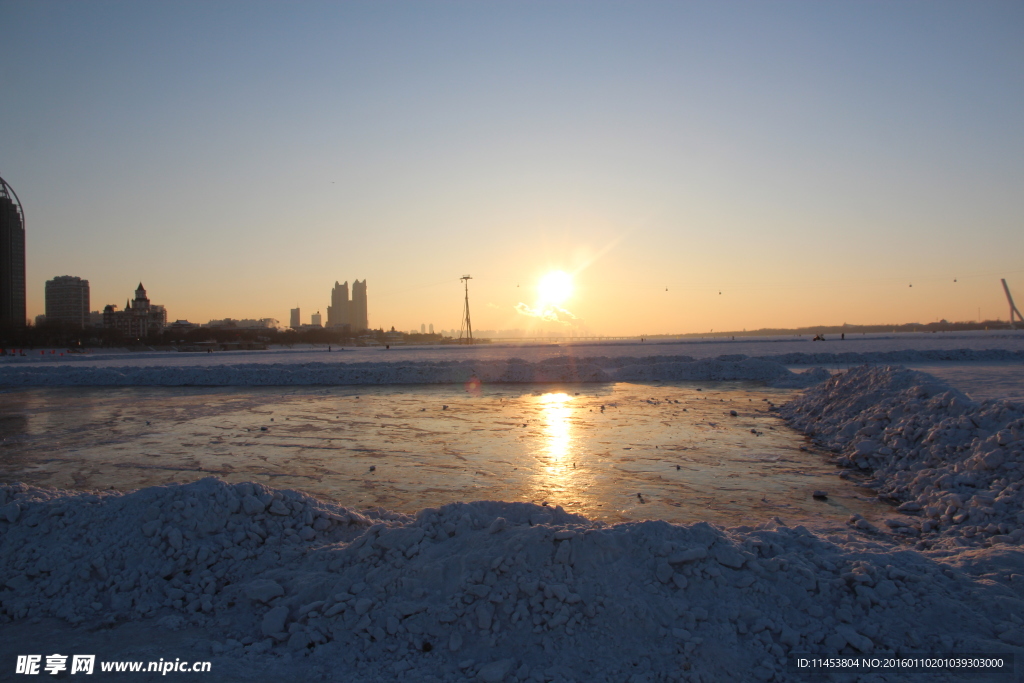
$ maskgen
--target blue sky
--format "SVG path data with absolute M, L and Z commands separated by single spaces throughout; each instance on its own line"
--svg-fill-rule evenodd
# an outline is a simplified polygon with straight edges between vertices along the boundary
M 525 327 L 534 321 L 515 312 L 516 303 L 532 304 L 536 280 L 553 268 L 575 273 L 576 294 L 566 305 L 583 329 L 602 334 L 681 332 L 816 324 L 898 322 L 1006 316 L 1000 276 L 1024 295 L 1024 130 L 1024 4 L 988 2 L 474 3 L 0 2 L 6 38 L 0 46 L 0 173 L 18 192 L 27 213 L 29 313 L 42 313 L 44 280 L 64 273 L 90 279 L 94 309 L 126 300 L 140 279 L 174 318 L 286 317 L 290 307 L 325 313 L 334 280 L 368 279 L 371 325 L 406 329 L 426 323 L 455 328 L 461 311 L 460 275 L 471 273 L 475 324 L 483 328 Z

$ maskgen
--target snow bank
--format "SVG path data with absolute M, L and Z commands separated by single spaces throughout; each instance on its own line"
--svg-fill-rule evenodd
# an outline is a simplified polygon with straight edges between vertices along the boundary
M 1000 349 L 976 349 L 963 348 L 959 349 L 874 351 L 870 352 L 818 353 L 797 352 L 776 354 L 759 358 L 773 361 L 786 365 L 848 365 L 871 364 L 902 364 L 936 362 L 1024 362 L 1024 351 L 1019 351 Z
M 831 375 L 820 367 L 805 373 L 795 374 L 775 361 L 726 356 L 715 359 L 681 361 L 664 361 L 660 358 L 644 359 L 645 363 L 633 363 L 620 368 L 614 372 L 615 379 L 621 381 L 638 381 L 743 380 L 758 381 L 775 386 L 806 386 L 823 381 Z
M 825 538 L 778 522 L 726 530 L 703 523 L 681 526 L 655 521 L 607 526 L 551 508 L 519 503 L 479 502 L 423 510 L 413 517 L 376 510 L 358 512 L 293 491 L 207 479 L 192 484 L 149 488 L 123 495 L 61 492 L 17 485 L 0 487 L 0 623 L 51 615 L 92 628 L 125 621 L 171 629 L 207 627 L 217 634 L 211 653 L 274 677 L 308 681 L 318 670 L 334 681 L 652 681 L 799 680 L 785 668 L 793 653 L 1005 652 L 1008 644 L 1024 645 L 1020 599 L 1003 587 L 975 579 L 920 553 L 846 536 Z
M 895 533 L 922 538 L 921 545 L 1019 544 L 1024 536 L 1024 405 L 1006 400 L 987 400 L 979 404 L 927 374 L 901 368 L 881 367 L 860 367 L 835 376 L 782 407 L 781 412 L 792 425 L 812 435 L 824 445 L 838 452 L 838 464 L 872 473 L 868 484 L 883 497 L 901 503 L 899 510 L 913 517 L 896 517 L 887 522 Z M 864 526 L 864 520 L 852 520 Z
M 476 377 L 484 383 L 566 383 L 653 380 L 743 380 L 762 381 L 778 386 L 805 386 L 822 381 L 829 375 L 822 370 L 805 373 L 793 373 L 778 363 L 735 356 L 696 360 L 685 356 L 654 356 L 645 358 L 591 358 L 557 357 L 534 362 L 514 358 L 505 360 L 336 363 L 306 363 L 210 365 L 198 366 L 97 367 L 58 365 L 14 365 L 0 368 L 0 386 L 197 386 L 459 384 Z

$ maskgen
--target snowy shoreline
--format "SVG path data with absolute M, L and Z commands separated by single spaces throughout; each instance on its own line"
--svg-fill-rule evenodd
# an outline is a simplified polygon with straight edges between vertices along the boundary
M 144 648 L 171 631 L 197 629 L 206 635 L 192 643 L 226 680 L 244 680 L 257 664 L 269 674 L 313 680 L 344 680 L 628 681 L 806 680 L 789 663 L 795 654 L 1018 653 L 1024 645 L 1024 562 L 1019 545 L 1024 525 L 1019 477 L 1024 409 L 1009 401 L 974 402 L 925 374 L 902 369 L 863 367 L 832 377 L 783 407 L 783 417 L 838 453 L 844 464 L 872 472 L 877 490 L 903 506 L 882 530 L 853 517 L 847 525 L 790 528 L 779 518 L 736 529 L 652 522 L 606 525 L 544 506 L 498 502 L 454 503 L 408 516 L 379 509 L 357 511 L 298 492 L 208 479 L 185 485 L 151 487 L 125 494 L 57 491 L 14 484 L 0 487 L 0 628 L 8 639 L 4 653 L 35 651 L 17 639 L 19 624 L 50 617 L 91 629 L 131 624 Z M 899 673 L 872 680 L 959 680 L 956 675 Z

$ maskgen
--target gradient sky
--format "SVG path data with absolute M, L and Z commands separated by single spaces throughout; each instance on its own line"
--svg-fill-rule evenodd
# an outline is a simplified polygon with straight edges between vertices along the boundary
M 28 314 L 43 313 L 45 280 L 66 273 L 90 280 L 93 307 L 124 303 L 140 280 L 173 319 L 273 317 L 287 323 L 290 307 L 325 314 L 334 280 L 368 279 L 371 326 L 458 328 L 462 307 L 461 275 L 469 273 L 475 328 L 523 328 L 532 322 L 514 307 L 534 303 L 535 282 L 554 267 L 576 273 L 576 295 L 565 304 L 584 331 L 612 335 L 851 323 L 923 322 L 1008 317 L 1000 277 L 1024 300 L 1024 8 L 1021 2 L 63 2 L 0 0 L 0 174 L 18 192 L 27 213 Z

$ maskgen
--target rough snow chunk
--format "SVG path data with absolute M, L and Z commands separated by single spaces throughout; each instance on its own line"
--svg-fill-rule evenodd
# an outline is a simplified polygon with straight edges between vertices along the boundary
M 858 442 L 855 447 L 856 455 L 861 456 L 869 455 L 875 452 L 878 446 L 877 442 L 873 440 L 863 440 Z
M 986 470 L 993 470 L 997 469 L 1006 461 L 1002 449 L 996 449 L 989 453 L 979 457 L 978 462 L 981 467 Z
M 303 630 L 298 630 L 290 636 L 287 645 L 290 650 L 302 650 L 307 648 L 312 642 L 308 633 Z
M 504 517 L 498 517 L 493 520 L 488 529 L 488 534 L 494 534 L 499 532 L 503 530 L 506 525 L 506 521 Z
M 713 553 L 715 558 L 719 564 L 735 569 L 741 568 L 747 559 L 744 556 L 732 547 L 723 545 L 717 545 L 714 549 Z
M 483 665 L 478 673 L 478 680 L 482 683 L 502 683 L 508 675 L 511 670 L 514 663 L 512 659 L 503 659 Z
M 275 598 L 285 594 L 284 589 L 275 581 L 267 579 L 257 579 L 247 584 L 245 588 L 246 595 L 249 599 L 258 601 L 266 604 Z
M 837 626 L 836 633 L 842 637 L 847 643 L 858 650 L 863 653 L 870 653 L 873 649 L 873 641 L 869 638 L 860 634 L 850 626 Z
M 556 563 L 568 564 L 570 562 L 572 549 L 570 543 L 560 543 L 555 553 L 554 559 Z
M 669 564 L 683 564 L 706 558 L 708 554 L 706 548 L 697 546 L 671 555 L 668 559 Z
M 318 610 L 326 603 L 322 600 L 318 600 L 308 604 L 304 605 L 299 608 L 298 613 L 301 616 L 307 615 L 311 612 Z
M 489 630 L 491 626 L 494 613 L 494 607 L 492 603 L 488 602 L 481 602 L 477 604 L 475 611 L 477 617 L 478 627 L 483 631 Z
M 20 508 L 18 504 L 14 502 L 12 502 L 0 507 L 0 517 L 2 517 L 12 524 L 17 522 L 20 516 Z
M 261 513 L 266 509 L 266 505 L 252 494 L 245 496 L 242 500 L 242 508 L 247 515 L 255 515 Z
M 177 550 L 181 550 L 183 539 L 181 531 L 177 528 L 170 528 L 166 535 L 167 541 L 169 545 Z
M 262 620 L 261 628 L 263 635 L 270 636 L 283 631 L 288 614 L 288 608 L 282 604 L 269 610 Z
M 489 586 L 482 584 L 472 584 L 466 587 L 466 591 L 478 598 L 486 598 L 490 593 L 491 589 Z
M 287 516 L 291 514 L 291 511 L 283 501 L 275 499 L 268 509 L 268 511 L 272 514 L 280 516 Z

